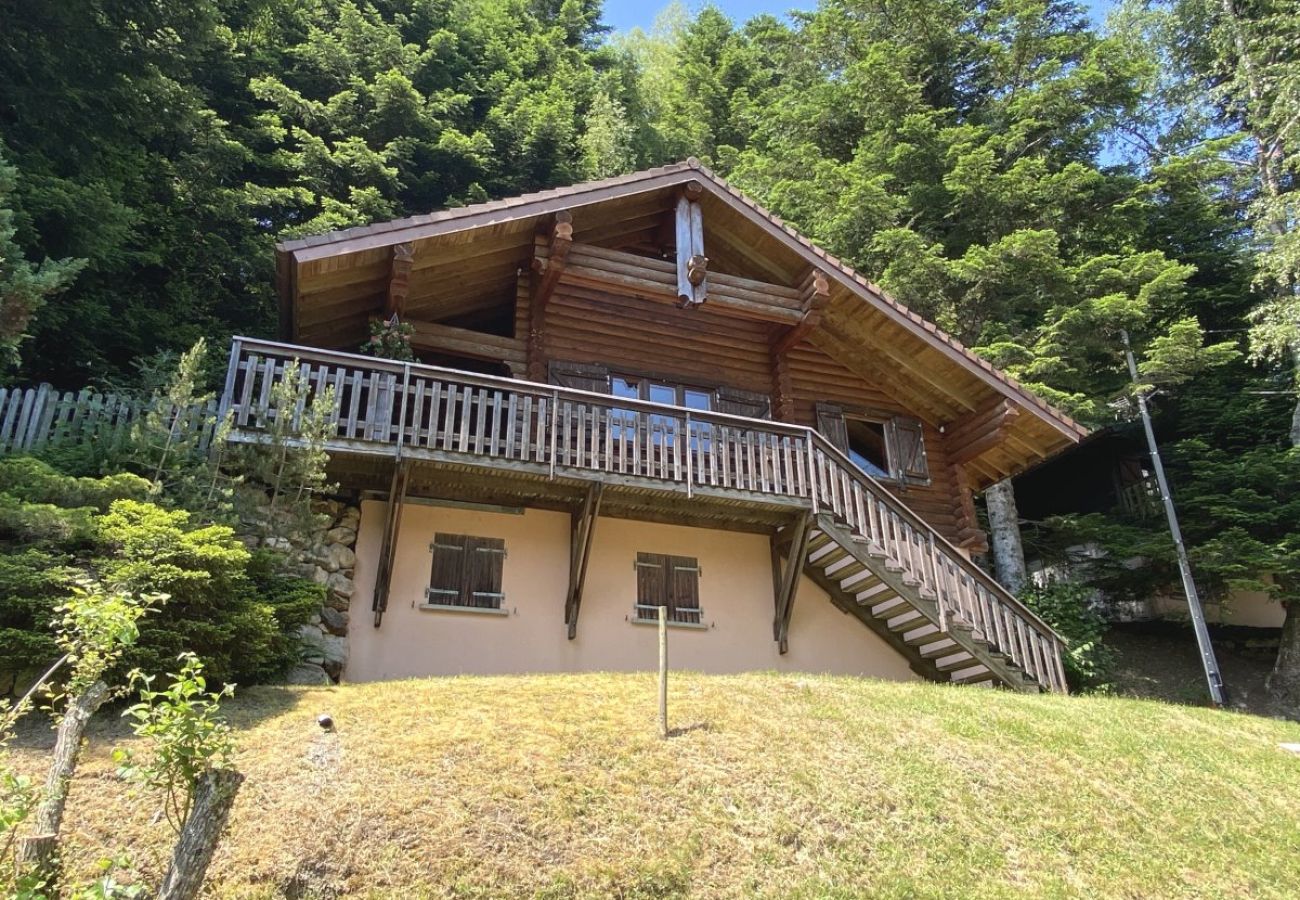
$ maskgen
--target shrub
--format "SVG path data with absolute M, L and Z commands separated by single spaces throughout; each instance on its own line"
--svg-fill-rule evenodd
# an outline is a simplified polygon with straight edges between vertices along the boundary
M 163 672 L 183 652 L 196 652 L 213 682 L 268 680 L 299 660 L 301 653 L 296 628 L 310 619 L 325 599 L 322 585 L 278 573 L 279 559 L 264 551 L 253 555 L 236 539 L 230 526 L 199 523 L 188 510 L 168 509 L 141 499 L 149 484 L 136 476 L 111 476 L 103 479 L 67 477 L 34 460 L 7 460 L 0 464 L 0 654 L 2 674 L 45 667 L 59 654 L 51 635 L 59 606 L 72 596 L 74 579 L 90 571 L 111 588 L 143 594 L 167 594 L 169 599 L 139 623 L 140 637 L 115 668 L 115 676 L 132 667 L 149 672 Z
M 65 508 L 92 507 L 100 511 L 106 510 L 113 501 L 120 499 L 145 499 L 150 495 L 151 485 L 147 480 L 129 473 L 119 473 L 100 478 L 67 476 L 46 462 L 30 457 L 0 458 L 0 492 L 25 503 L 48 504 Z
M 1044 586 L 1035 586 L 1020 592 L 1019 598 L 1062 636 L 1067 645 L 1063 663 L 1069 685 L 1076 690 L 1098 690 L 1104 688 L 1114 662 L 1113 652 L 1102 642 L 1107 627 L 1104 619 L 1091 603 L 1094 589 L 1086 585 L 1053 580 Z

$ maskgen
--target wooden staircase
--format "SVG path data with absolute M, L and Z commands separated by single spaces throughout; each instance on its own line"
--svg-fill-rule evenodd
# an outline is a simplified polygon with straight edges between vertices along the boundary
M 803 573 L 827 592 L 836 607 L 860 620 L 907 659 L 915 672 L 930 680 L 971 685 L 999 685 L 1026 692 L 1063 689 L 1051 659 L 1038 677 L 1026 671 L 967 617 L 942 610 L 938 594 L 907 574 L 906 567 L 864 536 L 854 533 L 833 514 L 823 513 L 814 518 Z

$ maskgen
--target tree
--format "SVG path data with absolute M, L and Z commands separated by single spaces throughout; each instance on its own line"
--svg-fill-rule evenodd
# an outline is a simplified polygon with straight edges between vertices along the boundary
M 18 175 L 16 167 L 6 163 L 4 154 L 0 151 L 0 373 L 19 362 L 19 343 L 27 336 L 32 320 L 45 302 L 68 287 L 85 264 L 81 259 L 44 260 L 40 265 L 29 262 L 15 238 L 17 231 L 15 194 Z

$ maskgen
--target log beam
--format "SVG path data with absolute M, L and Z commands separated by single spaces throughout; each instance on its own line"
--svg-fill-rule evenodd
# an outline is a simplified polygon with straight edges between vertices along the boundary
M 676 267 L 670 262 L 576 242 L 559 277 L 562 284 L 603 290 L 613 294 L 658 302 L 679 303 L 679 285 Z M 708 302 L 710 307 L 737 317 L 794 326 L 802 318 L 797 289 L 740 277 L 715 273 L 708 277 Z
M 800 284 L 801 316 L 800 320 L 780 337 L 772 349 L 774 354 L 783 355 L 803 340 L 820 323 L 823 311 L 830 302 L 829 284 L 824 275 L 817 269 L 810 269 Z
M 594 526 L 599 513 L 604 485 L 600 482 L 594 482 L 589 486 L 580 512 L 574 513 L 572 519 L 570 578 L 565 610 L 565 620 L 568 630 L 568 637 L 571 641 L 576 637 L 577 625 L 594 534 Z
M 956 528 L 957 546 L 973 554 L 985 553 L 988 549 L 987 537 L 979 525 L 974 500 L 974 493 L 965 467 L 960 464 L 949 462 L 949 468 L 954 494 L 953 510 Z
M 944 431 L 949 460 L 954 464 L 960 465 L 970 462 L 1003 443 L 1008 437 L 1010 428 L 1019 414 L 1019 410 L 1008 400 L 1000 399 L 993 403 L 945 426 Z
M 545 332 L 545 315 L 547 306 L 564 270 L 569 251 L 573 243 L 572 214 L 562 210 L 555 214 L 549 235 L 538 235 L 532 265 L 534 273 L 533 288 L 529 301 L 529 329 L 527 337 L 527 378 L 536 381 L 546 381 Z
M 379 628 L 387 605 L 402 514 L 409 478 L 410 464 L 408 460 L 399 459 L 395 464 L 390 486 L 372 609 L 374 613 L 374 627 Z
M 516 339 L 420 320 L 407 320 L 414 330 L 410 340 L 412 348 L 416 350 L 435 352 L 491 362 L 505 362 L 512 370 L 524 367 L 528 351 L 524 342 Z
M 409 243 L 402 243 L 393 247 L 384 310 L 385 318 L 396 316 L 400 319 L 404 313 L 409 290 L 410 278 L 414 260 L 413 245 Z

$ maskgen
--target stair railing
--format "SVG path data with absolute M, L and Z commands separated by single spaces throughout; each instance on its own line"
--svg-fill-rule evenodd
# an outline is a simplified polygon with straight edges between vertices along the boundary
M 1051 627 L 966 557 L 944 537 L 818 433 L 811 437 L 818 505 L 844 522 L 852 532 L 867 542 L 867 552 L 883 557 L 887 566 L 899 572 L 904 583 L 915 588 L 922 597 L 936 602 L 943 630 L 950 631 L 954 626 L 968 628 L 974 637 L 1002 653 L 1043 686 L 1062 692 L 1067 690 L 1061 658 L 1064 644 Z

